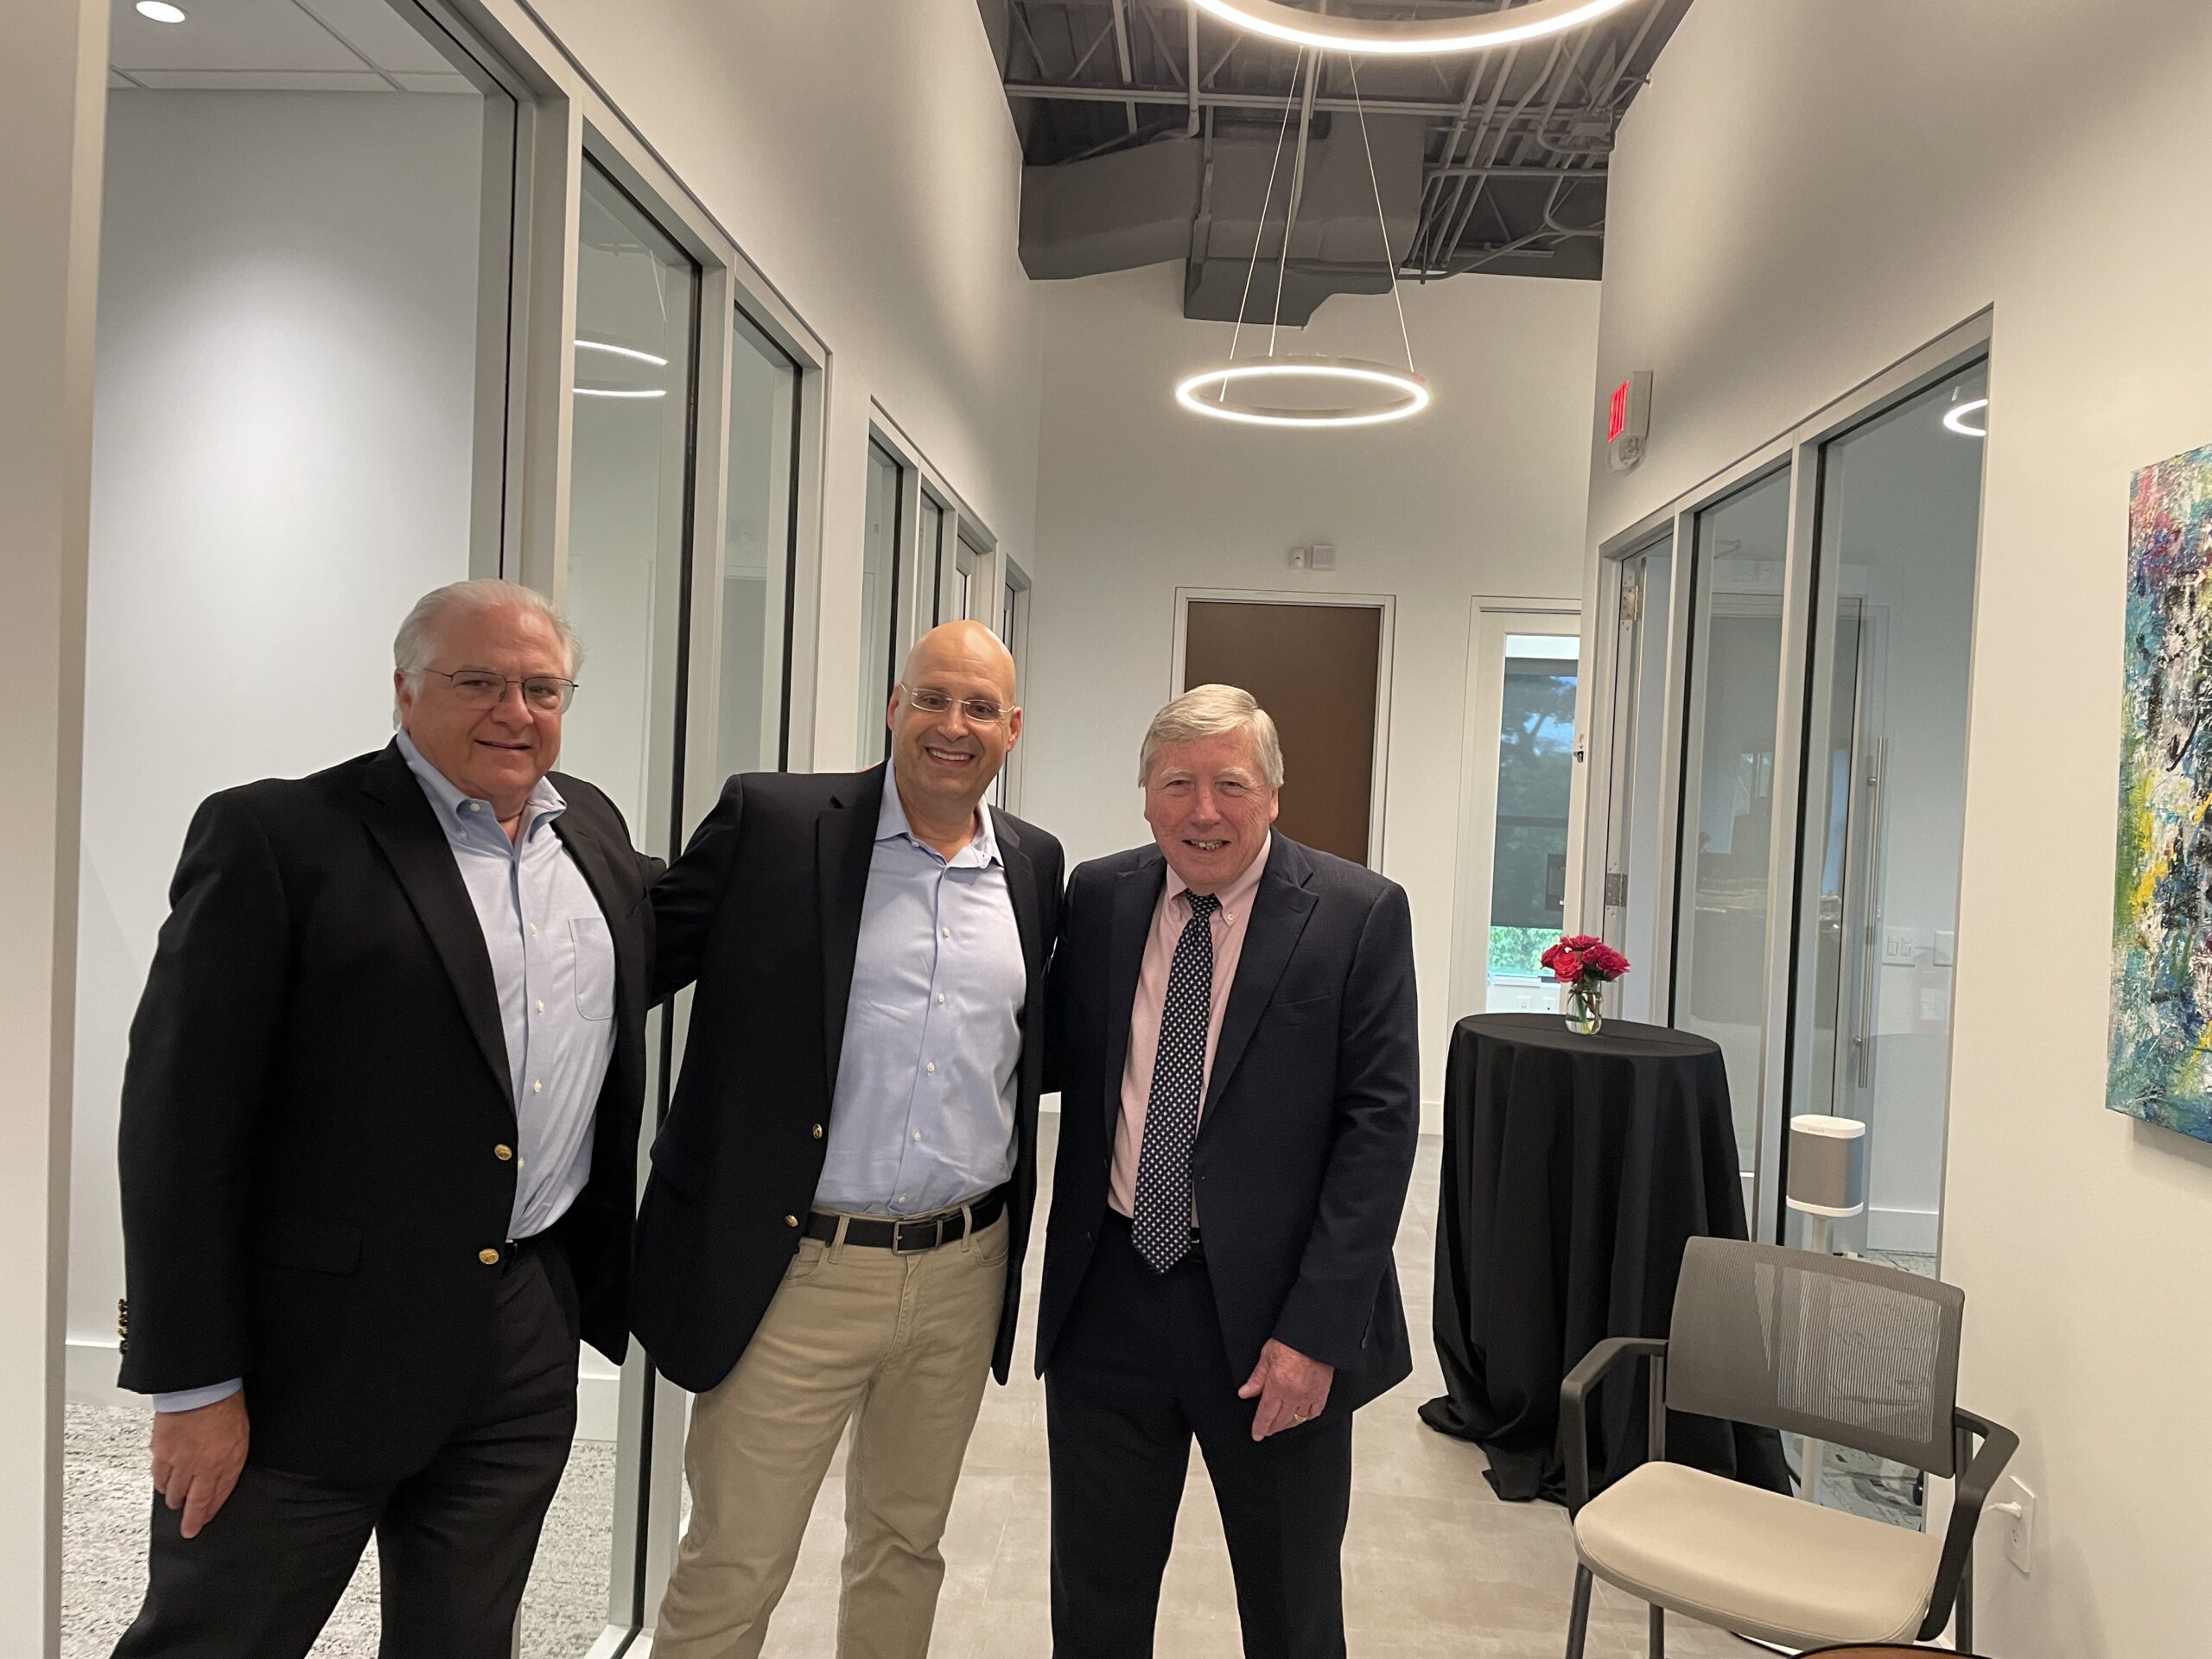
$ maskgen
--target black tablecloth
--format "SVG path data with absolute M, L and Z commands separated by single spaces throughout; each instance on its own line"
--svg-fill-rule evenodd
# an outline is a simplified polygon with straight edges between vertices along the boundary
M 1491 1484 L 1503 1499 L 1565 1501 L 1564 1465 L 1559 1439 L 1559 1393 L 1565 1372 L 1607 1336 L 1666 1336 L 1682 1255 L 1693 1236 L 1747 1236 L 1724 1060 L 1713 1042 L 1679 1030 L 1611 1021 L 1595 1036 L 1575 1036 L 1558 1014 L 1493 1014 L 1461 1020 L 1449 1053 L 1433 1322 L 1447 1393 L 1420 1408 L 1429 1427 L 1484 1446 Z M 1789 1491 L 1778 1434 L 1676 1413 L 1669 1417 L 1669 1458 L 1778 1491 Z M 1599 1488 L 1644 1459 L 1644 1366 L 1625 1363 L 1597 1394 L 1590 1423 L 1592 1486 Z

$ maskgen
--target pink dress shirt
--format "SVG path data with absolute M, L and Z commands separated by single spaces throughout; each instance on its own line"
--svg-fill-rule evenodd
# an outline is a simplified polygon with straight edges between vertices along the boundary
M 1191 915 L 1187 886 L 1169 868 L 1147 937 L 1130 1016 L 1128 1047 L 1121 1090 L 1122 1108 L 1116 1128 L 1109 1179 L 1109 1205 L 1124 1217 L 1133 1214 L 1137 1174 L 1169 975 L 1176 945 Z M 1252 900 L 1265 870 L 1272 844 L 1272 833 L 1256 856 L 1236 879 L 1219 893 L 1221 904 L 1211 920 L 1214 959 L 1201 1100 L 1211 1078 L 1213 1059 L 1248 926 Z

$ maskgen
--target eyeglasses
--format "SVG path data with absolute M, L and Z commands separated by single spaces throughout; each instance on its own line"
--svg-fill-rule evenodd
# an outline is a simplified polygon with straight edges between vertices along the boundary
M 492 708 L 502 701 L 508 685 L 519 685 L 524 703 L 535 712 L 564 711 L 572 701 L 579 683 L 556 676 L 532 676 L 516 680 L 477 669 L 451 671 L 426 669 L 420 671 L 448 679 L 458 700 L 468 707 Z
M 918 712 L 931 715 L 941 715 L 948 711 L 957 702 L 969 721 L 984 725 L 996 724 L 1007 719 L 1010 710 L 986 698 L 955 698 L 939 690 L 925 689 L 906 689 L 905 695 L 908 705 Z

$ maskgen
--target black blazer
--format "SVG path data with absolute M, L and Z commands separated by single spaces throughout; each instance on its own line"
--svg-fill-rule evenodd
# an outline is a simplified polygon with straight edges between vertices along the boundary
M 139 1392 L 171 1392 L 243 1376 L 257 1462 L 355 1483 L 393 1479 L 421 1465 L 459 1424 L 480 1376 L 499 1273 L 479 1252 L 505 1247 L 517 1167 L 493 1152 L 518 1139 L 506 1051 L 483 932 L 435 810 L 395 745 L 302 779 L 267 779 L 209 797 L 193 819 L 131 1037 L 121 1102 L 120 1160 L 129 1305 L 121 1385 Z M 599 902 L 616 946 L 616 1045 L 599 1101 L 590 1184 L 556 1226 L 575 1272 L 585 1338 L 618 1361 L 625 1351 L 627 1249 L 645 1065 L 643 1035 L 652 918 L 644 892 L 661 863 L 634 852 L 617 808 L 591 784 L 555 774 L 568 807 L 555 826 Z
M 632 1325 L 664 1374 L 695 1393 L 715 1387 L 736 1363 L 783 1278 L 819 1183 L 886 772 L 882 766 L 855 774 L 748 774 L 733 778 L 684 853 L 652 891 L 658 929 L 657 997 L 697 982 L 683 1065 L 670 1114 L 657 1138 L 638 1225 Z M 1017 1092 L 1017 1160 L 1008 1194 L 1011 1253 L 993 1367 L 1001 1382 L 1007 1375 L 1019 1306 L 1020 1275 L 1034 1200 L 1036 1117 L 1042 1077 L 1045 975 L 1059 922 L 1063 853 L 1052 836 L 990 808 L 1028 974 Z
M 1392 1255 L 1419 1135 L 1417 1025 L 1409 907 L 1402 888 L 1367 869 L 1275 835 L 1252 910 L 1216 1051 L 1193 1154 L 1195 1192 L 1205 1253 L 1230 1363 L 1241 1383 L 1270 1337 L 1336 1368 L 1326 1414 L 1349 1412 L 1410 1375 L 1412 1354 Z M 1054 1072 L 1064 1090 L 1037 1344 L 1041 1374 L 1076 1301 L 1108 1208 L 1109 1178 L 1130 1025 L 1146 938 L 1166 877 L 1163 854 L 1151 846 L 1080 865 L 1071 876 L 1052 992 Z

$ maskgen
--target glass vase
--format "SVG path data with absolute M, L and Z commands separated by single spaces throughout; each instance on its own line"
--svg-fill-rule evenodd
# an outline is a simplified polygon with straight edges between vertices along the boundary
M 1570 1030 L 1580 1035 L 1594 1035 L 1600 1030 L 1603 1021 L 1601 1008 L 1602 985 L 1599 982 L 1585 981 L 1575 983 L 1568 988 L 1566 1023 Z

